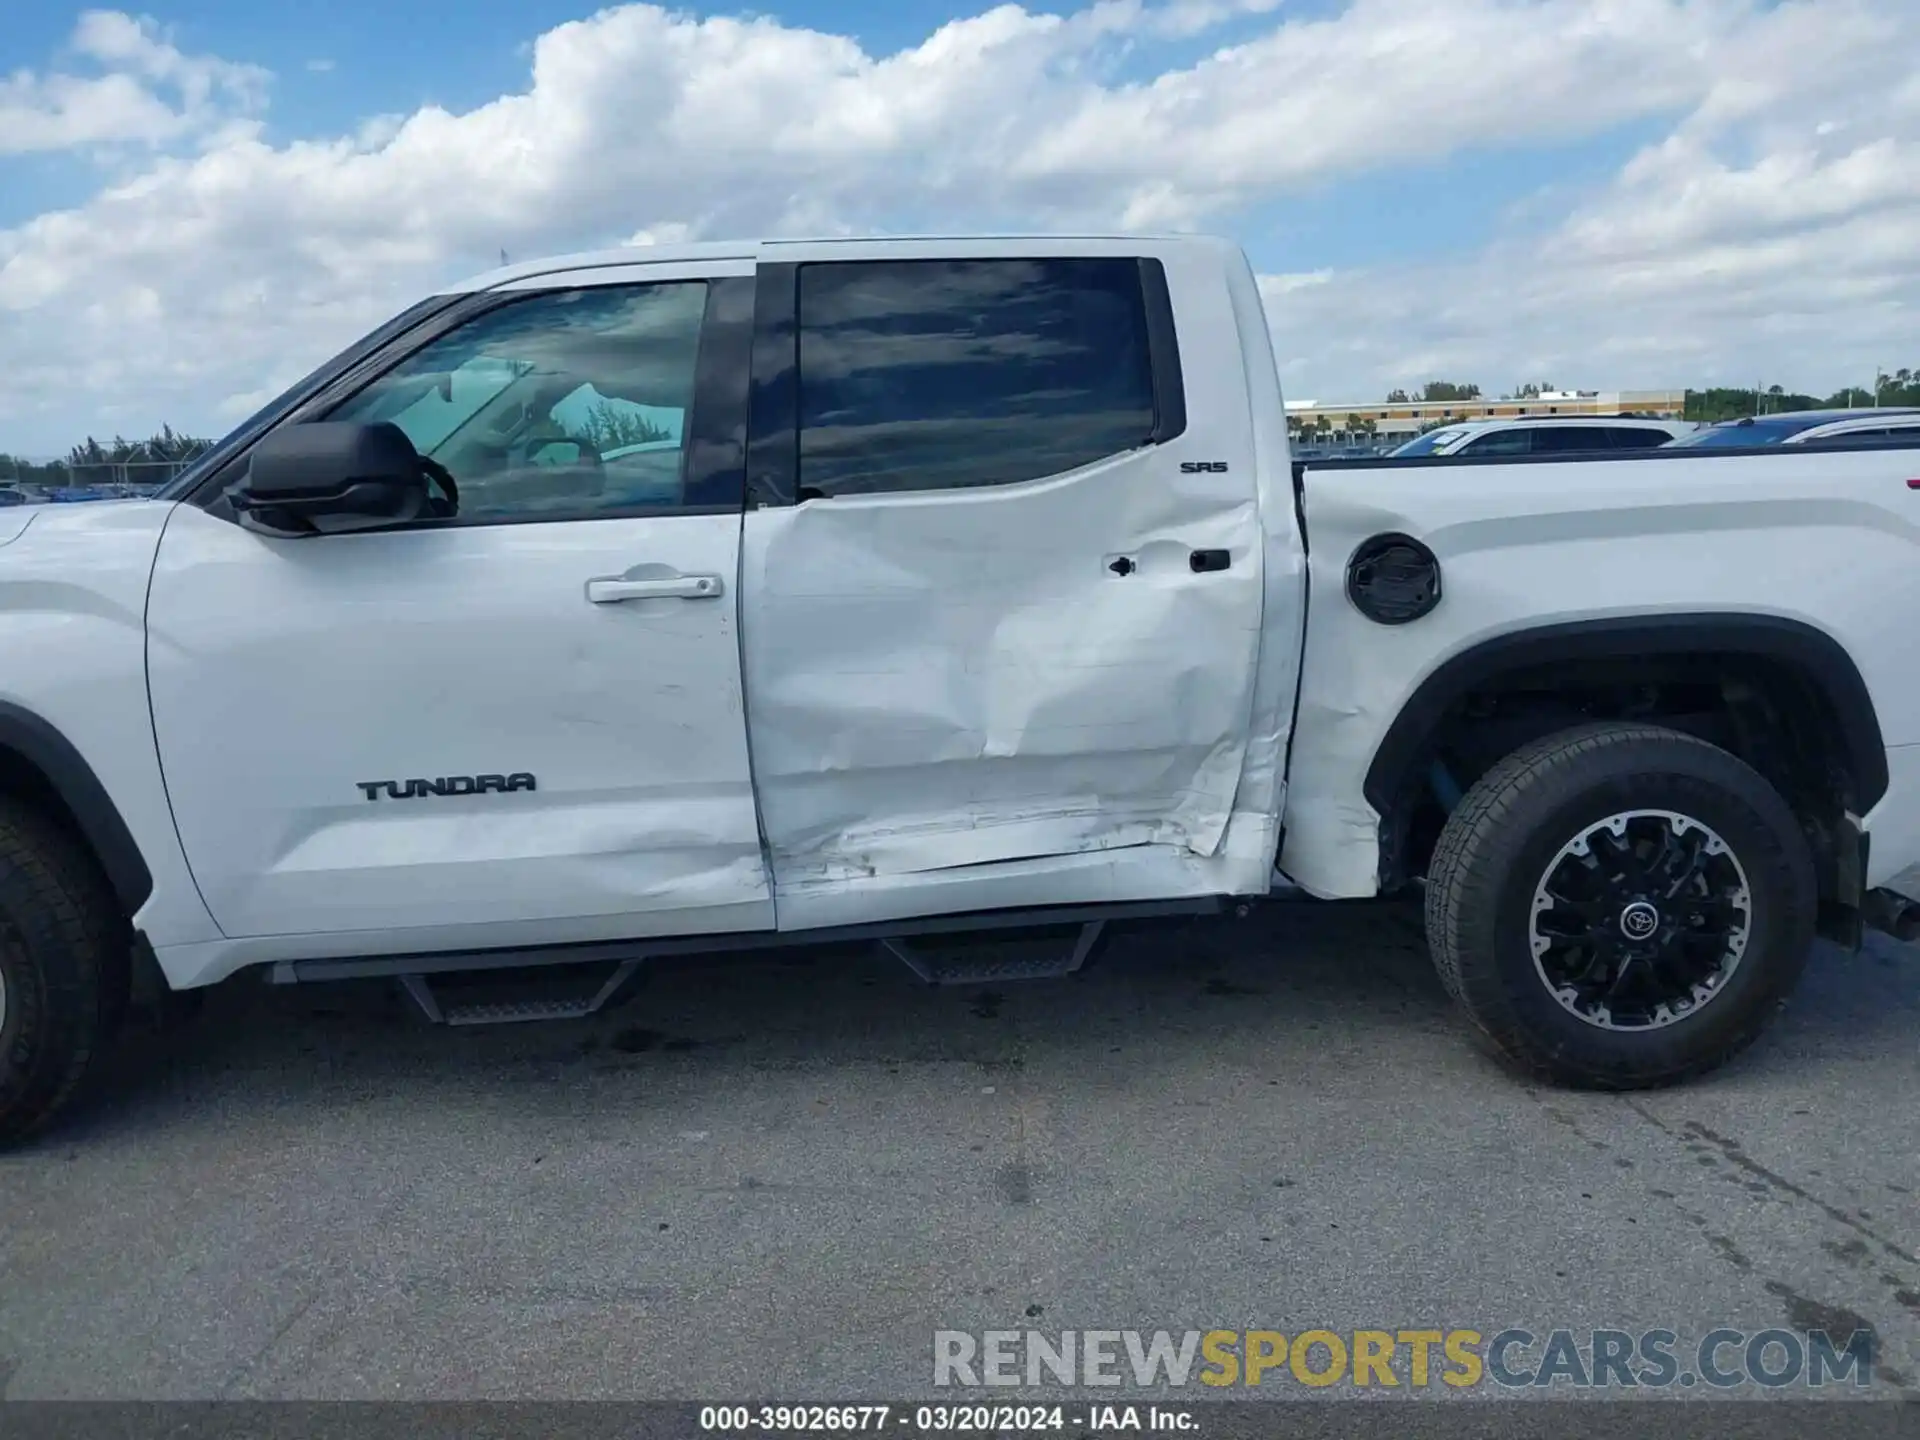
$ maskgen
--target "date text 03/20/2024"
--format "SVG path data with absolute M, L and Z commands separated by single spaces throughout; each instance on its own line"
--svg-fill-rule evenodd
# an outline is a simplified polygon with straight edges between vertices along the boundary
M 1191 1408 L 1120 1403 L 1089 1405 L 890 1405 L 702 1406 L 698 1422 L 703 1431 L 740 1434 L 885 1432 L 903 1430 L 911 1434 L 1079 1431 L 1097 1433 L 1193 1433 L 1201 1429 L 1198 1417 Z

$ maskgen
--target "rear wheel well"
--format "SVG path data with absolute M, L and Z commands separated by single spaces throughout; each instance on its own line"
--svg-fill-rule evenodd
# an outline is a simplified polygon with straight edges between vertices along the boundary
M 1556 659 L 1522 654 L 1506 665 L 1480 665 L 1451 684 L 1441 704 L 1429 708 L 1410 737 L 1405 716 L 1368 775 L 1368 797 L 1381 815 L 1381 887 L 1391 890 L 1424 873 L 1447 815 L 1460 795 L 1507 754 L 1550 733 L 1596 720 L 1639 721 L 1694 735 L 1740 756 L 1784 796 L 1805 831 L 1818 870 L 1823 933 L 1849 943 L 1857 938 L 1857 912 L 1864 890 L 1864 842 L 1849 814 L 1861 815 L 1886 789 L 1885 757 L 1870 706 L 1857 713 L 1866 693 L 1850 663 L 1837 684 L 1829 661 L 1771 648 L 1683 648 L 1657 643 L 1667 635 L 1636 654 L 1627 644 L 1609 643 L 1605 654 L 1584 653 L 1577 643 Z

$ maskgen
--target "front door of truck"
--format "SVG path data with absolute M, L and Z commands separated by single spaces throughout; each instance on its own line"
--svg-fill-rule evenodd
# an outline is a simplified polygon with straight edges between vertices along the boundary
M 755 929 L 772 923 L 750 780 L 739 671 L 737 571 L 752 264 L 698 267 L 634 266 L 530 283 L 481 303 L 436 338 L 398 342 L 389 364 L 292 418 L 395 422 L 458 481 L 457 515 L 385 531 L 280 539 L 243 529 L 219 500 L 179 506 L 162 540 L 149 601 L 149 669 L 158 746 L 184 850 L 213 916 L 229 936 L 367 931 L 368 943 L 422 946 L 532 943 L 674 931 Z
M 784 927 L 790 898 L 837 888 L 902 887 L 1044 857 L 1159 846 L 1174 867 L 1220 846 L 1242 770 L 1262 609 L 1262 557 L 1247 390 L 1236 340 L 1183 357 L 1173 327 L 1236 337 L 1232 305 L 1214 270 L 1073 243 L 1055 258 L 847 258 L 847 247 L 784 250 L 796 263 L 762 267 L 743 568 L 747 694 L 756 780 Z

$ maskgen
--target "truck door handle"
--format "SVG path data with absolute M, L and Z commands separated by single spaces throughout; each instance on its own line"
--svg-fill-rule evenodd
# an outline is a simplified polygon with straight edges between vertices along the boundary
M 1229 570 L 1231 562 L 1230 552 L 1225 549 L 1196 549 L 1190 553 L 1190 568 L 1195 573 L 1205 573 Z
M 606 604 L 645 599 L 668 598 L 697 599 L 717 597 L 724 592 L 721 577 L 714 575 L 689 575 L 658 579 L 628 579 L 620 577 L 604 577 L 589 580 L 586 585 L 586 597 L 591 603 Z

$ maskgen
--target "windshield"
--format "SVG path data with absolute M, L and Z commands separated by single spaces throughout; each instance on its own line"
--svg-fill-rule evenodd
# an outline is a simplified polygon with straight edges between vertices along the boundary
M 1392 457 L 1417 456 L 1442 453 L 1443 448 L 1464 437 L 1468 431 L 1455 427 L 1436 430 L 1412 440 L 1390 452 Z
M 1726 422 L 1696 431 L 1673 441 L 1666 448 L 1752 447 L 1777 444 L 1802 431 L 1827 422 L 1827 418 L 1761 419 L 1752 421 Z

